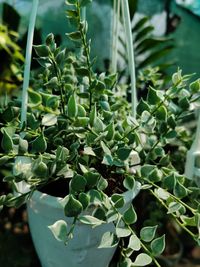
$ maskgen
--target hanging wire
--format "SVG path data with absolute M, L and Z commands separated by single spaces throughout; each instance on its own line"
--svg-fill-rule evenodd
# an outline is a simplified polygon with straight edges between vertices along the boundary
M 128 0 L 124 0 L 120 3 L 122 4 L 122 9 L 123 19 L 125 30 L 126 41 L 128 57 L 129 70 L 131 79 L 131 96 L 132 114 L 135 119 L 136 117 L 136 110 L 137 102 L 136 83 L 135 63 L 134 53 L 133 38 L 132 33 L 131 22 L 130 18 L 129 5 Z
M 32 51 L 33 40 L 35 24 L 38 6 L 39 0 L 33 0 L 31 12 L 29 25 L 28 32 L 27 42 L 26 51 L 25 61 L 24 76 L 23 83 L 22 96 L 21 115 L 21 127 L 26 123 L 28 100 L 28 91 L 30 76 L 31 59 Z
M 117 63 L 118 45 L 119 30 L 120 12 L 120 4 L 121 0 L 114 0 L 113 11 L 112 29 L 112 39 L 111 56 L 112 54 L 111 63 L 111 71 L 114 73 L 116 73 L 117 69 Z

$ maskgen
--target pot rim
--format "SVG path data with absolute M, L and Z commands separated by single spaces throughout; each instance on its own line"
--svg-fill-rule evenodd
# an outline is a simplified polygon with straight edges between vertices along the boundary
M 60 208 L 62 207 L 61 202 L 64 198 L 60 197 L 56 197 L 48 194 L 47 193 L 43 193 L 37 190 L 35 190 L 32 195 L 31 198 L 32 200 L 42 202 L 42 204 L 45 204 L 50 207 L 55 208 Z M 132 190 L 128 190 L 121 194 L 125 197 L 124 198 L 126 204 L 132 201 L 138 194 L 141 188 L 141 183 L 137 182 L 135 182 L 135 185 L 133 189 Z

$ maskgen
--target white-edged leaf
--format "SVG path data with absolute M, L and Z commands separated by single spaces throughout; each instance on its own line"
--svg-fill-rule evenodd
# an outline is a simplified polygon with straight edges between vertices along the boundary
M 66 240 L 68 231 L 67 230 L 67 223 L 63 220 L 58 220 L 60 221 L 56 221 L 53 225 L 47 227 L 50 229 L 54 236 L 58 241 L 62 241 L 65 242 Z
M 155 256 L 162 254 L 163 250 L 164 252 L 165 246 L 165 235 L 164 235 L 160 237 L 155 239 L 155 240 L 152 241 L 151 246 L 152 251 Z
M 102 224 L 105 223 L 105 222 L 94 217 L 89 215 L 84 215 L 79 217 L 79 221 L 85 224 L 94 225 L 92 226 L 97 226 Z
M 44 115 L 44 117 L 42 119 L 42 125 L 47 126 L 52 126 L 56 124 L 57 122 L 57 115 L 49 113 L 49 114 Z
M 142 254 L 139 254 L 136 258 L 135 262 L 133 262 L 133 266 L 138 266 L 142 267 L 140 266 L 145 266 L 149 265 L 152 261 L 152 259 L 149 255 L 145 253 L 140 253 Z
M 170 194 L 165 190 L 161 188 L 157 189 L 155 189 L 155 192 L 158 197 L 164 200 L 167 200 L 170 196 Z
M 117 237 L 114 233 L 110 232 L 107 232 L 103 234 L 99 247 L 100 248 L 108 248 L 117 246 L 118 242 L 118 238 Z
M 83 154 L 84 153 L 86 155 L 96 156 L 96 155 L 91 147 L 85 147 L 84 150 Z
M 157 226 L 149 226 L 147 227 L 143 227 L 140 232 L 140 236 L 142 240 L 146 242 L 150 242 L 152 241 L 154 237 L 156 232 Z
M 139 238 L 135 235 L 131 235 L 129 241 L 128 248 L 130 248 L 135 251 L 139 251 L 141 247 L 141 243 Z

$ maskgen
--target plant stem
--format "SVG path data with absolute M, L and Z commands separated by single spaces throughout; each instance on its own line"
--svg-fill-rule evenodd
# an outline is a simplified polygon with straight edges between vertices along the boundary
M 66 114 L 65 107 L 65 103 L 64 90 L 62 84 L 62 80 L 60 70 L 57 65 L 57 61 L 56 63 L 53 53 L 51 56 L 51 60 L 53 64 L 57 79 L 58 79 L 60 90 L 61 106 L 61 112 L 64 116 Z
M 117 63 L 118 45 L 119 28 L 120 14 L 120 4 L 121 0 L 114 0 L 113 12 L 112 29 L 112 43 L 111 50 L 112 48 L 111 55 L 112 53 L 111 64 L 111 72 L 112 72 L 116 73 L 117 69 Z
M 157 267 L 161 267 L 161 266 L 158 261 L 157 261 L 155 257 L 151 252 L 141 240 L 140 241 L 141 245 L 144 251 L 151 257 L 153 262 L 154 262 Z M 135 232 L 129 224 L 127 224 L 122 215 L 115 206 L 111 203 L 112 207 L 115 211 L 121 218 L 123 222 L 128 228 L 132 234 L 133 235 L 137 236 Z
M 189 206 L 180 199 L 172 194 L 166 190 L 166 191 L 170 196 L 171 197 L 182 205 L 193 213 L 194 216 L 195 214 L 195 210 Z M 152 182 L 145 178 L 143 178 L 144 180 L 153 186 L 158 189 L 160 189 L 160 187 L 156 184 Z
M 175 220 L 181 228 L 182 228 L 193 238 L 195 238 L 195 234 L 190 231 L 185 225 L 181 223 L 173 213 L 171 213 L 171 215 Z M 163 200 L 162 200 L 154 193 L 152 189 L 150 189 L 151 194 L 160 202 L 162 206 L 164 206 L 168 211 L 168 208 L 166 204 L 165 204 Z
M 25 122 L 26 123 L 27 108 L 28 102 L 28 91 L 30 75 L 31 60 L 32 50 L 33 40 L 35 24 L 36 19 L 37 11 L 39 0 L 33 0 L 30 19 L 29 25 L 27 42 L 26 51 L 25 63 L 24 74 L 23 86 L 22 95 L 21 117 L 21 128 Z
M 131 22 L 130 18 L 129 5 L 128 0 L 123 0 L 122 3 L 123 18 L 124 22 L 126 39 L 127 47 L 129 68 L 131 79 L 131 96 L 132 110 L 132 114 L 135 119 L 136 116 L 136 108 L 137 102 L 136 83 L 135 62 L 134 54 L 134 50 L 132 33 Z
M 82 25 L 81 12 L 81 8 L 79 2 L 77 5 L 77 9 L 79 21 L 79 31 L 80 33 L 83 46 L 84 53 L 86 57 L 86 62 L 88 70 L 89 86 L 89 95 L 90 93 L 89 102 L 90 109 L 91 111 L 92 103 L 92 93 L 91 89 L 92 79 L 92 73 L 90 57 L 90 49 L 87 42 L 86 35 L 85 26 Z

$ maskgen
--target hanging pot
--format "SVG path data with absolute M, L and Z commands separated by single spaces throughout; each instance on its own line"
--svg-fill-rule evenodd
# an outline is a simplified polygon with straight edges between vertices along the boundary
M 72 224 L 72 219 L 65 217 L 61 203 L 60 205 L 61 198 L 55 197 L 36 191 L 35 192 L 27 204 L 29 223 L 31 234 L 36 251 L 43 267 L 93 267 L 95 262 L 95 267 L 107 267 L 109 264 L 117 247 L 117 246 L 110 248 L 98 248 L 103 234 L 106 232 L 114 232 L 114 224 L 112 223 L 104 224 L 94 228 L 92 226 L 83 224 L 78 222 L 74 229 L 73 238 L 66 246 L 61 242 L 57 241 L 48 227 L 53 224 L 58 220 L 65 220 L 69 226 Z M 132 191 L 127 191 L 124 195 L 126 205 L 130 204 L 140 190 L 140 184 L 138 182 Z

